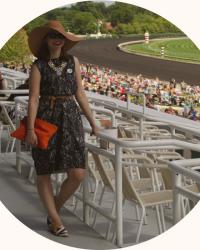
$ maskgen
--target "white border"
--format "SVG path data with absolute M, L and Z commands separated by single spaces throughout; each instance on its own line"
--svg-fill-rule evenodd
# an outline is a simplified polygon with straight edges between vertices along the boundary
M 121 0 L 121 2 L 127 2 L 150 10 L 169 20 L 178 27 L 200 48 L 199 17 L 200 2 L 196 0 L 185 1 L 179 0 L 133 0 L 125 1 Z M 52 9 L 68 4 L 79 1 L 61 0 L 15 0 L 6 0 L 1 3 L 0 28 L 0 48 L 4 45 L 7 40 L 20 28 L 27 23 L 38 16 Z M 69 249 L 69 247 L 51 241 L 37 234 L 25 226 L 14 217 L 4 206 L 0 201 L 0 219 L 1 223 L 0 228 L 0 248 L 7 250 L 7 249 L 34 250 L 38 248 L 51 250 L 54 249 L 58 250 L 65 249 Z M 186 250 L 191 249 L 199 249 L 199 228 L 200 202 L 182 221 L 163 234 L 153 239 L 130 248 L 133 249 L 143 250 L 178 249 Z

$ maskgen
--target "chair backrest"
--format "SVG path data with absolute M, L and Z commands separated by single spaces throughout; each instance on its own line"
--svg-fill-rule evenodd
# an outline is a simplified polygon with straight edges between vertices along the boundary
M 102 180 L 101 179 L 101 178 L 99 174 L 99 172 L 97 172 L 96 168 L 94 168 L 90 165 L 92 165 L 94 161 L 92 155 L 89 155 L 88 160 L 88 165 L 89 175 L 96 181 Z
M 173 189 L 173 185 L 172 178 L 173 178 L 172 176 L 172 172 L 166 165 L 166 168 L 160 168 L 161 175 L 163 180 L 164 186 L 166 190 L 171 190 Z
M 139 129 L 134 131 L 132 130 L 125 129 L 125 131 L 124 129 L 127 138 L 133 138 L 135 140 L 140 138 L 140 136 Z
M 200 193 L 200 184 L 199 183 L 195 183 L 191 185 L 187 185 L 186 188 L 191 191 L 195 193 Z
M 4 124 L 9 125 L 10 125 L 11 129 L 14 130 L 15 130 L 15 126 L 12 120 L 12 118 L 14 119 L 15 118 L 9 116 L 9 112 L 11 116 L 11 114 L 15 114 L 15 104 L 14 102 L 10 102 L 8 105 L 6 101 L 5 100 L 5 104 L 2 102 L 0 106 L 1 107 L 0 116 L 1 122 L 2 120 Z
M 141 205 L 142 207 L 142 202 L 134 186 L 133 181 L 131 181 L 130 176 L 128 172 L 128 168 L 126 167 L 122 167 L 122 180 L 123 192 L 124 198 L 128 199 L 126 200 L 134 201 L 136 203 Z
M 149 172 L 147 168 L 148 167 L 139 167 L 138 170 L 139 170 L 140 178 L 150 178 L 151 177 Z M 139 159 L 137 160 L 138 164 L 142 163 L 140 164 L 147 163 L 147 164 L 150 162 L 147 161 L 147 157 L 143 156 L 145 157 L 143 159 Z M 152 162 L 151 164 L 153 164 Z
M 151 177 L 148 169 L 148 164 L 154 165 L 152 164 L 154 164 L 152 160 L 148 157 L 141 154 L 135 154 L 134 151 L 133 151 L 129 149 L 123 149 L 125 154 L 131 158 L 133 162 L 133 167 L 137 167 L 138 165 L 139 177 L 142 178 L 149 178 Z M 140 167 L 145 163 L 147 167 Z M 125 166 L 125 163 L 124 164 Z
M 122 185 L 124 198 L 126 198 L 126 199 L 134 202 L 142 206 L 143 204 L 137 191 L 135 187 L 134 188 L 134 183 L 131 179 L 131 177 L 128 170 L 129 168 L 125 166 L 123 167 L 122 168 Z M 115 189 L 115 188 L 111 178 L 109 175 L 109 171 L 105 166 L 104 159 L 105 157 L 96 153 L 92 152 L 91 153 L 93 158 L 97 169 L 99 170 L 99 173 L 105 186 L 109 187 L 114 193 Z M 114 164 L 111 160 L 114 170 L 115 168 Z M 147 158 L 142 156 L 143 159 Z
M 4 79 L 4 80 L 6 83 L 6 89 L 15 89 L 17 87 L 16 84 L 16 80 L 13 78 L 5 76 Z
M 105 186 L 106 186 L 112 190 L 114 193 L 115 189 L 115 188 L 111 178 L 109 175 L 109 173 L 106 168 L 103 159 L 104 161 L 104 157 L 103 156 L 93 152 L 91 152 L 93 158 L 97 169 L 98 169 L 100 175 Z
M 122 126 L 118 126 L 117 130 L 118 128 L 118 138 L 127 138 L 127 136 L 125 132 L 123 127 Z
M 198 187 L 198 192 L 200 192 L 200 183 L 196 183 L 197 189 Z

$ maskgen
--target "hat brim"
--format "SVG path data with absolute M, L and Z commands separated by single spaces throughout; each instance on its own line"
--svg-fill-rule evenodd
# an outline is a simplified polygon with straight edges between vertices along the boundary
M 28 44 L 31 51 L 35 57 L 37 57 L 39 56 L 39 52 L 45 37 L 49 32 L 53 30 L 58 32 L 62 34 L 66 39 L 66 41 L 64 45 L 64 50 L 66 50 L 66 51 L 70 49 L 77 43 L 82 40 L 82 38 L 71 33 L 62 31 L 61 30 L 47 27 L 37 27 L 31 31 L 28 38 Z

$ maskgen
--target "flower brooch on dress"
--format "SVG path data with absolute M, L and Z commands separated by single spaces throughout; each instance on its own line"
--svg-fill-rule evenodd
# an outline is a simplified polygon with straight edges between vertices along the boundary
M 70 68 L 68 68 L 67 71 L 67 73 L 72 73 L 72 69 Z

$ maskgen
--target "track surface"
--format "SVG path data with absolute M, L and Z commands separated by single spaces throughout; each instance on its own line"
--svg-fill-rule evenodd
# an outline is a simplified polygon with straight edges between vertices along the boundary
M 200 84 L 200 65 L 188 63 L 183 63 L 179 62 L 171 61 L 148 57 L 141 56 L 132 54 L 128 54 L 117 49 L 117 45 L 120 43 L 135 40 L 132 38 L 121 38 L 119 39 L 113 39 L 91 40 L 86 40 L 82 41 L 74 47 L 71 51 L 71 53 L 79 58 L 80 62 L 86 62 L 102 66 L 108 67 L 117 71 L 130 73 L 131 74 L 141 74 L 148 78 L 152 78 L 159 77 L 159 79 L 168 81 L 172 78 L 174 78 L 178 81 L 184 81 L 189 84 L 198 85 Z

